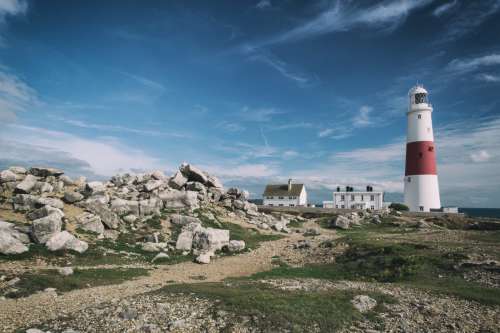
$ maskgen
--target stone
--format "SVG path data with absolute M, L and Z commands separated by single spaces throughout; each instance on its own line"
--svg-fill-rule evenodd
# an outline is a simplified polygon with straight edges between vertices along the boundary
M 376 215 L 372 217 L 370 221 L 371 223 L 376 224 L 381 224 L 382 222 L 379 216 L 377 215 Z
M 102 194 L 106 191 L 106 187 L 105 186 L 102 182 L 98 181 L 94 181 L 86 184 L 85 188 L 85 192 L 88 196 L 98 194 Z
M 127 215 L 123 217 L 122 216 L 122 220 L 128 223 L 134 223 L 137 219 L 138 218 L 134 215 L 132 214 L 128 214 L 130 215 Z
M 74 273 L 74 271 L 72 267 L 60 267 L 62 268 L 58 268 L 58 273 L 61 275 L 66 276 L 73 275 Z
M 317 228 L 309 228 L 304 232 L 304 236 L 317 236 L 321 234 L 320 230 Z
M 234 200 L 233 202 L 233 206 L 237 209 L 243 210 L 245 207 L 245 203 L 243 201 L 239 200 Z
M 157 254 L 152 260 L 153 264 L 155 261 L 159 261 L 169 259 L 169 255 L 163 252 L 161 252 Z
M 62 219 L 65 215 L 63 211 L 58 208 L 57 208 L 47 205 L 32 211 L 25 215 L 30 220 L 34 220 L 49 216 L 49 215 L 54 214 L 58 216 Z
M 64 208 L 64 202 L 57 198 L 41 197 L 37 199 L 37 205 L 42 206 L 43 206 L 47 205 L 55 208 L 62 209 Z
M 0 229 L 0 253 L 5 255 L 18 254 L 26 252 L 30 249 L 18 239 L 13 236 L 7 229 Z
M 163 181 L 161 180 L 151 180 L 144 184 L 144 191 L 149 192 L 150 192 L 161 187 L 163 185 Z
M 139 216 L 157 215 L 158 216 L 160 215 L 160 211 L 163 207 L 163 203 L 160 199 L 155 197 L 151 197 L 151 198 L 139 201 Z
M 30 239 L 28 235 L 30 228 L 29 226 L 16 226 L 16 225 L 12 223 L 6 222 L 0 220 L 0 231 L 2 230 L 10 234 L 10 236 L 11 236 L 19 241 L 24 244 L 28 244 L 30 243 Z
M 40 177 L 47 178 L 45 177 L 53 176 L 58 177 L 65 173 L 61 170 L 53 168 L 37 167 L 34 167 L 30 168 L 29 173 L 35 176 Z
M 36 208 L 38 199 L 36 196 L 27 194 L 17 194 L 13 198 L 12 197 L 14 210 L 19 211 L 28 211 L 33 209 Z
M 193 232 L 191 231 L 184 231 L 180 233 L 176 242 L 176 249 L 179 250 L 184 250 L 188 251 L 191 250 L 193 239 Z
M 111 229 L 115 229 L 119 228 L 120 220 L 117 214 L 116 214 L 107 207 L 107 205 L 99 204 L 97 204 L 90 207 L 89 206 L 89 210 L 100 217 L 101 222 L 109 228 Z
M 25 174 L 27 173 L 27 169 L 23 167 L 17 166 L 10 166 L 8 170 L 16 174 Z
M 158 252 L 162 250 L 162 248 L 157 244 L 159 243 L 147 242 L 145 243 L 143 243 L 141 247 L 143 251 L 150 252 Z
M 16 174 L 10 170 L 4 170 L 0 172 L 0 183 L 8 182 L 12 182 L 16 181 Z
M 104 226 L 101 221 L 100 217 L 91 213 L 85 212 L 75 217 L 76 222 L 79 227 L 84 230 L 92 232 L 99 234 L 103 234 L 104 232 Z
M 164 180 L 166 177 L 162 171 L 157 170 L 151 173 L 151 177 L 157 180 Z
M 244 241 L 242 240 L 230 240 L 228 246 L 229 253 L 230 252 L 238 252 L 244 250 L 246 245 Z
M 64 201 L 68 203 L 73 203 L 78 202 L 84 199 L 84 197 L 81 193 L 73 191 L 66 191 L 64 194 Z
M 207 176 L 203 171 L 196 167 L 186 163 L 183 163 L 179 168 L 181 172 L 188 180 L 189 181 L 195 181 L 199 182 L 203 184 L 206 184 L 208 180 Z
M 173 175 L 175 176 L 171 177 L 168 183 L 168 184 L 171 188 L 179 190 L 180 189 L 188 182 L 187 178 L 183 176 L 183 174 L 179 171 L 178 171 Z
M 88 244 L 85 242 L 78 239 L 67 231 L 63 231 L 55 234 L 46 242 L 46 246 L 50 251 L 65 250 L 72 250 L 81 253 L 85 252 L 88 248 Z
M 213 187 L 223 189 L 223 185 L 220 180 L 216 177 L 214 176 L 210 176 L 209 174 L 206 185 L 209 187 Z
M 89 196 L 82 205 L 86 207 L 92 209 L 93 206 L 99 206 L 106 205 L 110 202 L 110 197 L 106 194 L 96 194 L 96 195 Z
M 187 225 L 191 223 L 201 223 L 201 222 L 198 218 L 184 215 L 178 214 L 171 214 L 169 218 L 171 223 L 175 225 L 179 225 L 182 226 Z
M 186 190 L 199 192 L 200 193 L 206 193 L 207 191 L 206 186 L 199 182 L 189 182 L 187 183 L 186 184 Z
M 43 331 L 35 328 L 31 328 L 25 331 L 27 332 L 24 333 L 46 333 Z
M 32 229 L 31 231 L 33 238 L 37 243 L 42 244 L 46 243 L 53 235 L 61 231 L 62 222 L 60 216 L 56 214 L 52 214 L 42 218 L 37 219 L 32 222 Z
M 249 191 L 245 190 L 241 192 L 241 199 L 246 201 L 247 200 L 250 198 L 250 194 Z
M 197 192 L 191 191 L 187 191 L 170 190 L 159 193 L 159 197 L 163 202 L 165 208 L 186 208 L 195 209 L 199 207 L 199 204 L 197 196 Z
M 296 249 L 306 249 L 311 248 L 311 242 L 308 240 L 301 240 L 294 244 L 293 243 L 293 248 Z
M 65 175 L 61 175 L 59 178 L 59 180 L 61 180 L 65 186 L 71 186 L 75 184 L 71 178 L 69 176 Z
M 119 317 L 122 319 L 127 320 L 133 320 L 137 318 L 138 317 L 138 313 L 136 309 L 132 308 L 127 308 L 125 309 L 119 313 Z
M 225 246 L 228 246 L 230 238 L 229 230 L 222 229 L 206 228 L 202 228 L 201 230 L 197 230 L 194 234 L 192 243 L 192 247 L 199 250 L 213 251 L 220 250 Z
M 336 228 L 345 229 L 349 229 L 351 224 L 351 221 L 346 217 L 342 215 L 339 215 L 332 221 L 331 226 Z
M 356 309 L 360 312 L 363 313 L 367 312 L 371 310 L 377 305 L 377 301 L 374 299 L 366 295 L 358 295 L 354 297 L 354 298 L 351 302 Z
M 40 193 L 54 192 L 54 187 L 49 183 L 45 182 L 37 182 L 34 188 Z
M 197 256 L 195 260 L 197 263 L 204 264 L 209 264 L 210 262 L 211 257 L 213 254 L 209 252 L 203 252 Z
M 31 175 L 27 175 L 24 180 L 17 185 L 15 189 L 16 193 L 20 193 L 29 194 L 34 188 L 38 180 L 36 176 Z

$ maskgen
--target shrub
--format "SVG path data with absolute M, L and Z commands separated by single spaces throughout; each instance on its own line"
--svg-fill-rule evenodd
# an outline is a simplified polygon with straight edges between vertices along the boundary
M 408 205 L 407 207 L 406 205 L 399 203 L 390 203 L 392 204 L 388 207 L 390 208 L 399 211 L 409 211 Z

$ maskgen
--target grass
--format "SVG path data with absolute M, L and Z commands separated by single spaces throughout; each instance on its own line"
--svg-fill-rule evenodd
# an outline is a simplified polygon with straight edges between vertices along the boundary
M 62 276 L 55 270 L 45 270 L 34 273 L 25 273 L 20 276 L 20 280 L 14 287 L 18 290 L 7 293 L 6 297 L 13 298 L 26 297 L 36 292 L 41 291 L 47 288 L 56 288 L 58 292 L 66 292 L 71 290 L 99 286 L 103 285 L 118 284 L 123 282 L 140 276 L 144 276 L 148 274 L 148 270 L 141 268 L 129 268 L 127 269 L 96 269 L 80 270 L 76 269 L 73 275 L 67 276 Z
M 290 227 L 301 228 L 303 224 L 305 222 L 298 219 L 292 219 L 288 224 L 287 226 Z
M 254 318 L 251 326 L 263 328 L 267 332 L 280 331 L 303 332 L 308 330 L 312 327 L 317 327 L 322 332 L 332 332 L 347 327 L 353 322 L 362 319 L 364 315 L 368 319 L 373 313 L 363 315 L 354 309 L 351 302 L 356 293 L 345 291 L 316 292 L 312 291 L 284 291 L 259 283 L 244 281 L 237 281 L 227 285 L 220 283 L 204 283 L 171 285 L 163 288 L 158 292 L 171 294 L 182 293 L 193 293 L 198 297 L 202 297 L 217 301 L 219 307 L 236 315 Z M 393 302 L 386 296 L 374 293 L 369 295 L 381 302 Z M 375 311 L 381 310 L 380 306 Z

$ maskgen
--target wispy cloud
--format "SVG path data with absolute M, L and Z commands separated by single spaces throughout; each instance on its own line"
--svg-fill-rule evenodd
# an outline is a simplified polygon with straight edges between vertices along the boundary
M 273 116 L 285 113 L 274 108 L 251 108 L 247 106 L 244 106 L 239 113 L 240 119 L 251 122 L 268 122 L 272 120 Z
M 268 9 L 272 7 L 271 1 L 269 0 L 260 0 L 255 6 L 256 8 L 261 10 Z
M 458 3 L 458 1 L 457 0 L 453 0 L 453 1 L 448 2 L 441 5 L 437 7 L 436 8 L 433 12 L 433 15 L 437 17 L 439 17 L 448 13 L 454 9 L 455 9 Z
M 223 130 L 227 132 L 240 132 L 246 129 L 244 127 L 238 123 L 226 121 L 220 121 L 215 127 Z
M 1 0 L 0 3 L 0 47 L 4 47 L 6 43 L 4 39 L 3 33 L 3 29 L 8 17 L 18 16 L 19 15 L 23 15 L 27 12 L 28 8 L 28 4 L 26 0 Z
M 160 91 L 165 91 L 165 87 L 164 85 L 160 83 L 142 76 L 123 71 L 117 71 L 124 76 L 129 78 L 142 85 L 148 88 L 153 89 Z
M 393 28 L 401 24 L 410 13 L 429 4 L 433 0 L 416 0 L 412 1 L 394 0 L 387 0 L 368 7 L 360 7 L 354 2 L 335 1 L 332 5 L 323 10 L 319 15 L 286 32 L 272 38 L 262 43 L 262 45 L 288 42 L 300 40 L 334 32 L 347 31 L 357 27 Z
M 6 67 L 0 66 L 0 120 L 4 122 L 15 120 L 17 112 L 24 111 L 38 102 L 37 92 L 17 76 L 9 71 Z
M 454 59 L 447 65 L 446 69 L 450 72 L 458 74 L 463 74 L 478 70 L 483 67 L 497 66 L 500 65 L 500 53 L 493 53 L 491 54 L 485 55 L 473 58 L 465 59 Z
M 365 105 L 360 108 L 358 113 L 353 119 L 353 126 L 358 127 L 365 127 L 373 124 L 373 122 L 371 118 L 370 119 L 370 114 L 373 110 L 373 108 Z
M 447 29 L 442 37 L 437 42 L 446 42 L 457 39 L 473 31 L 483 23 L 490 18 L 500 10 L 500 0 L 482 0 L 480 1 L 463 1 L 459 4 L 457 4 L 458 9 L 454 11 L 454 15 L 450 15 L 449 20 L 447 23 Z
M 496 83 L 500 82 L 500 75 L 496 75 L 484 73 L 480 73 L 482 74 L 478 74 L 476 77 L 477 80 L 492 83 Z

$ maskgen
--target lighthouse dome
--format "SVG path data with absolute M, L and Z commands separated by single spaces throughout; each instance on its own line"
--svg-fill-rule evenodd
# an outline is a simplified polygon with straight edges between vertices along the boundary
M 417 111 L 421 110 L 425 108 L 431 109 L 432 108 L 430 104 L 429 105 L 428 95 L 428 91 L 421 85 L 416 85 L 409 90 L 409 112 L 413 111 Z
M 410 89 L 408 94 L 411 96 L 415 95 L 416 94 L 428 94 L 428 91 L 421 85 L 416 85 Z

